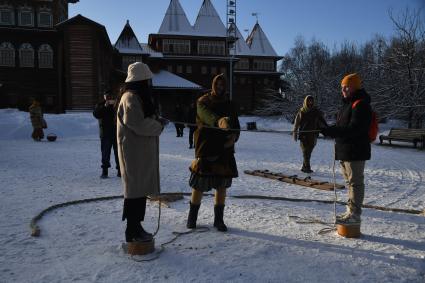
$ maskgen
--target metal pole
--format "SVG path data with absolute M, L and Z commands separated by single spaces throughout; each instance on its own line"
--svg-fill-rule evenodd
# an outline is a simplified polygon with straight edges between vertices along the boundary
M 227 40 L 226 38 L 230 61 L 229 72 L 229 88 L 230 88 L 229 92 L 230 100 L 234 99 L 233 98 L 233 70 L 234 72 L 233 64 L 236 52 L 236 27 L 237 29 L 236 22 L 236 0 L 227 0 Z

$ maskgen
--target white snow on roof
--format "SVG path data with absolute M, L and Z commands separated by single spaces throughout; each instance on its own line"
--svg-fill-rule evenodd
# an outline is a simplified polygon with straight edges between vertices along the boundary
M 204 36 L 211 36 L 226 37 L 227 35 L 226 29 L 216 10 L 210 0 L 204 0 L 204 1 L 200 9 L 196 20 L 194 25 L 194 29 L 197 34 Z
M 260 25 L 257 22 L 247 40 L 248 46 L 250 47 L 251 51 L 251 55 L 258 56 L 271 56 L 278 57 L 278 56 Z
M 149 54 L 151 58 L 152 57 L 156 57 L 159 58 L 163 57 L 163 54 L 154 50 L 146 43 L 140 43 L 141 48 L 142 47 L 144 54 Z
M 202 87 L 194 83 L 165 70 L 161 70 L 157 73 L 154 73 L 154 75 L 152 81 L 152 85 L 157 88 L 175 88 L 196 89 L 202 89 Z
M 177 0 L 171 0 L 162 23 L 158 32 L 158 34 L 168 34 L 189 35 L 194 35 L 194 30 L 189 21 L 179 1 Z
M 236 54 L 233 54 L 233 50 L 231 50 L 230 54 L 233 55 L 251 55 L 252 52 L 251 51 L 243 36 L 238 27 L 233 24 L 231 27 L 232 28 L 236 27 L 236 34 L 237 40 L 235 44 L 236 44 Z
M 132 29 L 129 23 L 129 21 L 128 20 L 116 43 L 115 44 L 115 48 L 122 54 L 144 54 L 144 53 L 139 43 L 137 38 Z
M 141 49 L 132 48 L 128 48 L 122 47 L 116 45 L 115 47 L 118 49 L 119 53 L 124 54 L 136 54 L 140 55 L 144 54 Z

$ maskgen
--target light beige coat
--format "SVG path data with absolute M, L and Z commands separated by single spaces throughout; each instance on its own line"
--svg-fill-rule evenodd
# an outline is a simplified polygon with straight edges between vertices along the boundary
M 144 116 L 141 100 L 133 92 L 125 92 L 120 101 L 117 112 L 117 132 L 118 154 L 125 198 L 137 198 L 159 194 L 160 190 L 159 161 L 159 135 L 161 134 L 163 127 L 156 119 Z

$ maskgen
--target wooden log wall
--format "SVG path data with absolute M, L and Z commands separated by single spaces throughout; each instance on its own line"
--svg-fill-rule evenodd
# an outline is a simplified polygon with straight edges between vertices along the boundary
M 83 109 L 92 109 L 93 105 L 97 102 L 98 93 L 97 93 L 94 55 L 93 43 L 95 39 L 91 27 L 82 25 L 71 25 L 68 30 L 68 46 L 69 82 L 68 109 L 78 110 Z

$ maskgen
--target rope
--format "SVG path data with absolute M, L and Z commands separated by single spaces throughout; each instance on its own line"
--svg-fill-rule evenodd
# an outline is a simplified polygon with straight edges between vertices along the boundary
M 337 203 L 341 204 L 338 200 L 337 194 L 336 181 L 336 171 L 335 146 L 334 149 L 334 156 L 332 169 L 333 175 L 333 189 L 334 193 L 333 208 L 333 214 L 334 218 L 333 219 L 333 223 L 327 222 L 325 222 L 319 219 L 313 218 L 308 218 L 290 215 L 289 218 L 290 219 L 294 220 L 295 223 L 300 224 L 319 224 L 327 226 L 318 231 L 318 235 L 323 235 L 337 230 L 336 225 L 337 220 L 336 219 L 337 214 L 336 211 L 336 207 Z
M 30 224 L 31 232 L 31 236 L 36 237 L 40 236 L 41 230 L 37 224 L 38 221 L 46 214 L 56 209 L 78 204 L 88 203 L 95 202 L 104 201 L 123 198 L 123 195 L 118 195 L 114 196 L 110 196 L 87 199 L 76 200 L 58 204 L 49 207 L 43 210 L 30 220 Z M 227 196 L 235 199 L 247 199 L 279 201 L 302 202 L 311 202 L 327 204 L 332 204 L 335 202 L 332 200 L 326 200 L 289 198 L 285 197 L 277 197 L 258 195 L 236 195 L 232 196 Z M 389 212 L 403 213 L 417 215 L 425 215 L 425 210 L 404 209 L 396 208 L 392 208 L 370 205 L 365 204 L 361 206 L 365 208 Z M 190 196 L 192 193 L 173 192 L 169 193 L 161 193 L 161 195 L 173 195 Z M 336 204 L 341 205 L 345 205 L 345 202 L 337 201 Z M 213 196 L 213 194 L 203 194 L 206 196 Z
M 161 198 L 159 198 L 158 203 L 158 211 L 157 224 L 157 228 L 155 232 L 153 233 L 153 237 L 155 237 L 158 233 L 160 229 L 161 213 Z
M 166 246 L 172 243 L 182 236 L 191 234 L 207 232 L 211 230 L 207 227 L 206 227 L 201 226 L 196 229 L 194 229 L 184 232 L 180 232 L 174 231 L 171 233 L 175 236 L 172 239 L 166 242 L 161 244 L 159 249 L 158 251 L 154 253 L 154 255 L 148 258 L 142 258 L 144 259 L 136 258 L 140 256 L 135 256 L 131 255 L 130 258 L 135 261 L 138 262 L 146 262 L 153 261 L 159 258 L 160 256 L 164 251 Z
M 269 133 L 289 133 L 291 134 L 295 131 L 291 130 L 265 130 L 267 129 L 259 130 L 255 130 L 239 129 L 233 128 L 225 129 L 218 127 L 212 126 L 202 125 L 202 128 L 214 129 L 224 131 L 246 132 Z M 183 124 L 194 127 L 198 127 L 199 125 L 195 123 L 190 123 L 182 121 L 178 121 L 170 120 L 167 119 L 168 122 L 176 124 Z M 320 130 L 304 130 L 302 131 L 296 131 L 299 133 L 320 133 Z
M 31 236 L 35 237 L 39 236 L 41 231 L 37 223 L 45 214 L 56 209 L 65 207 L 77 204 L 87 203 L 94 202 L 110 200 L 121 198 L 124 197 L 120 195 L 118 196 L 110 196 L 102 197 L 87 199 L 76 200 L 58 204 L 54 205 L 51 206 L 43 210 L 34 217 L 32 219 L 30 223 L 31 232 Z

